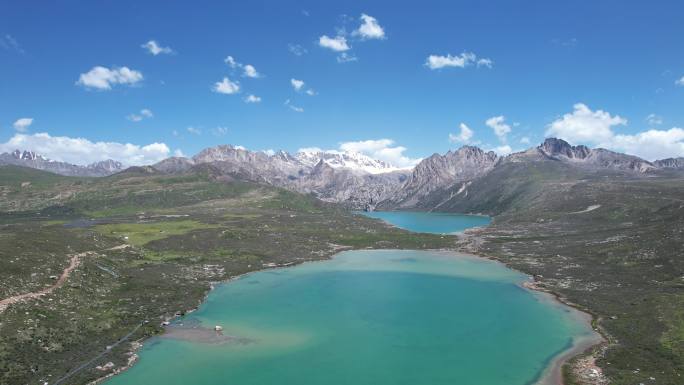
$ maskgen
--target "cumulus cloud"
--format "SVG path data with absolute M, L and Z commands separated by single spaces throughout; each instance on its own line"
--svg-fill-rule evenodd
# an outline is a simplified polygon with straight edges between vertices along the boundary
M 507 134 L 511 132 L 511 126 L 505 123 L 505 116 L 495 116 L 497 117 L 492 117 L 486 120 L 485 124 L 489 127 L 492 128 L 495 134 L 502 143 L 505 143 L 507 140 Z
M 155 56 L 162 54 L 172 54 L 174 51 L 169 47 L 164 47 L 159 45 L 157 41 L 153 40 L 149 40 L 149 41 L 141 45 L 141 49 L 142 48 L 146 49 L 149 53 Z
M 684 86 L 684 76 L 681 77 L 681 78 L 675 81 L 675 84 L 678 86 Z
M 614 131 L 615 127 L 627 124 L 627 120 L 617 115 L 612 115 L 608 112 L 600 110 L 594 111 L 584 104 L 579 103 L 574 106 L 574 112 L 563 115 L 548 125 L 546 135 L 558 137 L 576 144 L 584 144 L 632 154 L 650 160 L 684 156 L 684 129 L 676 127 L 666 130 L 651 129 L 633 134 L 621 134 Z
M 360 18 L 362 22 L 358 29 L 352 32 L 352 36 L 359 36 L 362 40 L 373 39 L 385 39 L 385 33 L 383 27 L 380 26 L 377 19 L 373 17 L 366 14 L 362 14 Z
M 254 78 L 259 78 L 260 76 L 255 67 L 249 64 L 247 64 L 243 66 L 243 74 L 245 77 Z
M 262 99 L 261 98 L 261 97 L 250 94 L 251 95 L 246 96 L 244 100 L 246 103 L 260 103 Z
M 607 112 L 602 110 L 593 111 L 586 105 L 582 103 L 576 103 L 572 113 L 567 113 L 547 126 L 546 136 L 561 138 L 574 143 L 598 143 L 610 140 L 614 135 L 612 127 L 627 124 L 627 120 L 617 115 L 613 116 Z
M 350 48 L 345 37 L 343 36 L 337 36 L 333 38 L 326 35 L 324 35 L 319 38 L 319 46 L 330 49 L 336 52 L 341 52 L 348 51 Z
M 290 82 L 295 91 L 300 91 L 303 87 L 305 84 L 306 83 L 302 80 L 291 78 Z
M 418 158 L 410 158 L 404 154 L 407 149 L 405 147 L 396 145 L 393 140 L 384 138 L 385 139 L 358 141 L 353 141 L 340 143 L 339 150 L 344 151 L 355 152 L 363 154 L 375 159 L 381 160 L 399 168 L 406 168 L 415 166 L 422 159 Z
M 434 70 L 450 67 L 463 68 L 474 65 L 478 67 L 485 67 L 492 68 L 493 64 L 492 60 L 488 58 L 478 58 L 477 55 L 471 52 L 465 52 L 459 55 L 453 55 L 449 54 L 445 55 L 430 55 L 426 60 L 425 64 L 429 69 Z
M 226 77 L 224 77 L 221 82 L 216 82 L 213 87 L 212 90 L 217 93 L 226 94 L 234 94 L 240 92 L 240 86 L 238 81 L 233 82 Z
M 16 134 L 5 143 L 0 143 L 0 152 L 8 152 L 18 149 L 34 151 L 50 159 L 82 165 L 109 159 L 113 159 L 121 162 L 126 165 L 139 165 L 152 164 L 167 158 L 171 152 L 167 144 L 157 142 L 142 146 L 129 143 L 107 142 L 93 142 L 84 138 L 75 138 L 63 136 L 52 136 L 47 133 L 37 133 L 32 135 L 22 134 Z
M 141 72 L 125 67 L 115 67 L 111 69 L 100 66 L 95 66 L 89 71 L 80 75 L 79 79 L 75 84 L 88 88 L 102 90 L 109 90 L 115 85 L 133 85 L 143 80 L 143 76 Z
M 464 123 L 460 123 L 460 130 L 459 134 L 455 134 L 449 133 L 449 141 L 453 143 L 469 143 L 475 133 Z
M 152 118 L 154 116 L 153 112 L 149 109 L 143 109 L 138 113 L 134 113 L 127 116 L 127 119 L 133 122 L 139 122 L 143 120 L 148 118 Z
M 30 127 L 33 122 L 33 118 L 20 118 L 13 123 L 13 127 L 16 131 L 21 132 L 25 132 Z

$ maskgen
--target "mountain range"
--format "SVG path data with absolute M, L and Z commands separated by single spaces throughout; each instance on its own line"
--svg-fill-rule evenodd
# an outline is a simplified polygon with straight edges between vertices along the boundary
M 684 169 L 684 158 L 671 158 L 650 162 L 641 158 L 600 148 L 593 149 L 581 145 L 573 146 L 561 139 L 549 138 L 537 147 L 504 156 L 472 146 L 465 146 L 445 154 L 434 154 L 424 159 L 411 169 L 402 169 L 359 153 L 312 150 L 301 151 L 293 154 L 284 151 L 268 154 L 229 145 L 222 145 L 205 149 L 192 157 L 171 157 L 150 166 L 152 171 L 167 174 L 181 174 L 207 168 L 213 175 L 262 183 L 316 196 L 321 200 L 338 203 L 354 209 L 435 209 L 468 197 L 470 186 L 489 174 L 510 164 L 528 165 L 554 162 L 585 172 L 599 173 L 604 172 L 643 177 L 662 171 Z M 33 152 L 18 151 L 0 154 L 0 164 L 14 164 L 71 176 L 108 176 L 125 170 L 121 163 L 109 160 L 82 166 L 47 159 Z

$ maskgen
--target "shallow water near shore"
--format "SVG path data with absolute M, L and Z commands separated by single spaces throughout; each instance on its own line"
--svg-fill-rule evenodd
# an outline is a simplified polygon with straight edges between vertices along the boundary
M 555 356 L 570 346 L 574 339 L 587 337 L 592 331 L 574 312 L 542 295 L 519 287 L 527 277 L 498 263 L 474 257 L 443 252 L 383 250 L 375 251 L 362 250 L 340 253 L 332 260 L 249 274 L 215 288 L 197 312 L 176 321 L 183 323 L 197 323 L 206 328 L 222 325 L 223 333 L 244 342 L 215 344 L 184 339 L 157 338 L 147 342 L 141 351 L 139 362 L 127 371 L 109 380 L 106 384 L 198 384 L 202 385 L 227 384 L 398 384 L 525 385 L 537 380 Z
M 373 211 L 371 212 L 357 212 L 360 214 L 373 218 L 380 219 L 393 225 L 400 228 L 415 232 L 443 234 L 451 234 L 458 233 L 470 228 L 486 226 L 490 223 L 490 218 L 486 216 L 448 213 L 429 212 L 389 211 Z

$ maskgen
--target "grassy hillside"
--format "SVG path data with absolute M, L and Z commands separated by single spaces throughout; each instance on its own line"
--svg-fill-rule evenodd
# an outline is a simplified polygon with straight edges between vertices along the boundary
M 684 382 L 684 320 L 683 316 L 684 288 L 684 176 L 674 173 L 644 176 L 624 174 L 587 172 L 558 162 L 508 163 L 467 187 L 468 195 L 462 193 L 449 199 L 451 191 L 433 198 L 433 202 L 441 202 L 440 210 L 463 212 L 484 212 L 498 215 L 489 228 L 471 232 L 468 247 L 477 252 L 495 257 L 520 270 L 536 275 L 543 286 L 596 315 L 600 326 L 612 341 L 597 362 L 615 384 L 656 383 L 672 384 Z
M 434 248 L 454 246 L 454 238 L 431 235 L 417 235 L 386 226 L 377 221 L 342 211 L 311 198 L 282 190 L 243 182 L 218 180 L 207 170 L 181 176 L 168 176 L 137 168 L 108 178 L 68 178 L 16 167 L 0 167 L 0 209 L 0 299 L 45 288 L 54 284 L 74 254 L 87 253 L 65 284 L 48 295 L 9 306 L 0 316 L 0 384 L 50 383 L 101 353 L 105 354 L 69 380 L 68 384 L 83 384 L 124 366 L 129 358 L 130 342 L 106 349 L 133 330 L 132 341 L 161 332 L 160 322 L 197 306 L 213 282 L 267 267 L 323 259 L 345 248 Z M 114 367 L 102 371 L 94 368 L 112 361 Z

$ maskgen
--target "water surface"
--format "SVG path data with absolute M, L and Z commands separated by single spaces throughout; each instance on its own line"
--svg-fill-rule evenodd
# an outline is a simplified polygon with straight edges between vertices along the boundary
M 477 258 L 437 252 L 388 250 L 376 251 L 362 250 L 341 253 L 332 260 L 249 274 L 215 289 L 198 311 L 179 320 L 184 323 L 197 323 L 208 328 L 221 324 L 225 334 L 240 337 L 233 342 L 215 344 L 160 338 L 148 341 L 142 349 L 139 362 L 128 371 L 108 381 L 108 385 L 132 384 L 149 385 L 211 385 L 336 384 L 375 385 L 392 384 L 525 385 L 535 381 L 555 355 L 570 346 L 574 339 L 591 332 L 573 313 L 540 294 L 521 288 L 518 284 L 527 277 L 497 263 Z
M 451 234 L 461 232 L 469 228 L 485 226 L 490 223 L 490 218 L 486 216 L 447 213 L 427 212 L 389 211 L 375 211 L 371 212 L 358 212 L 369 217 L 381 219 L 395 226 L 414 232 L 445 234 Z

